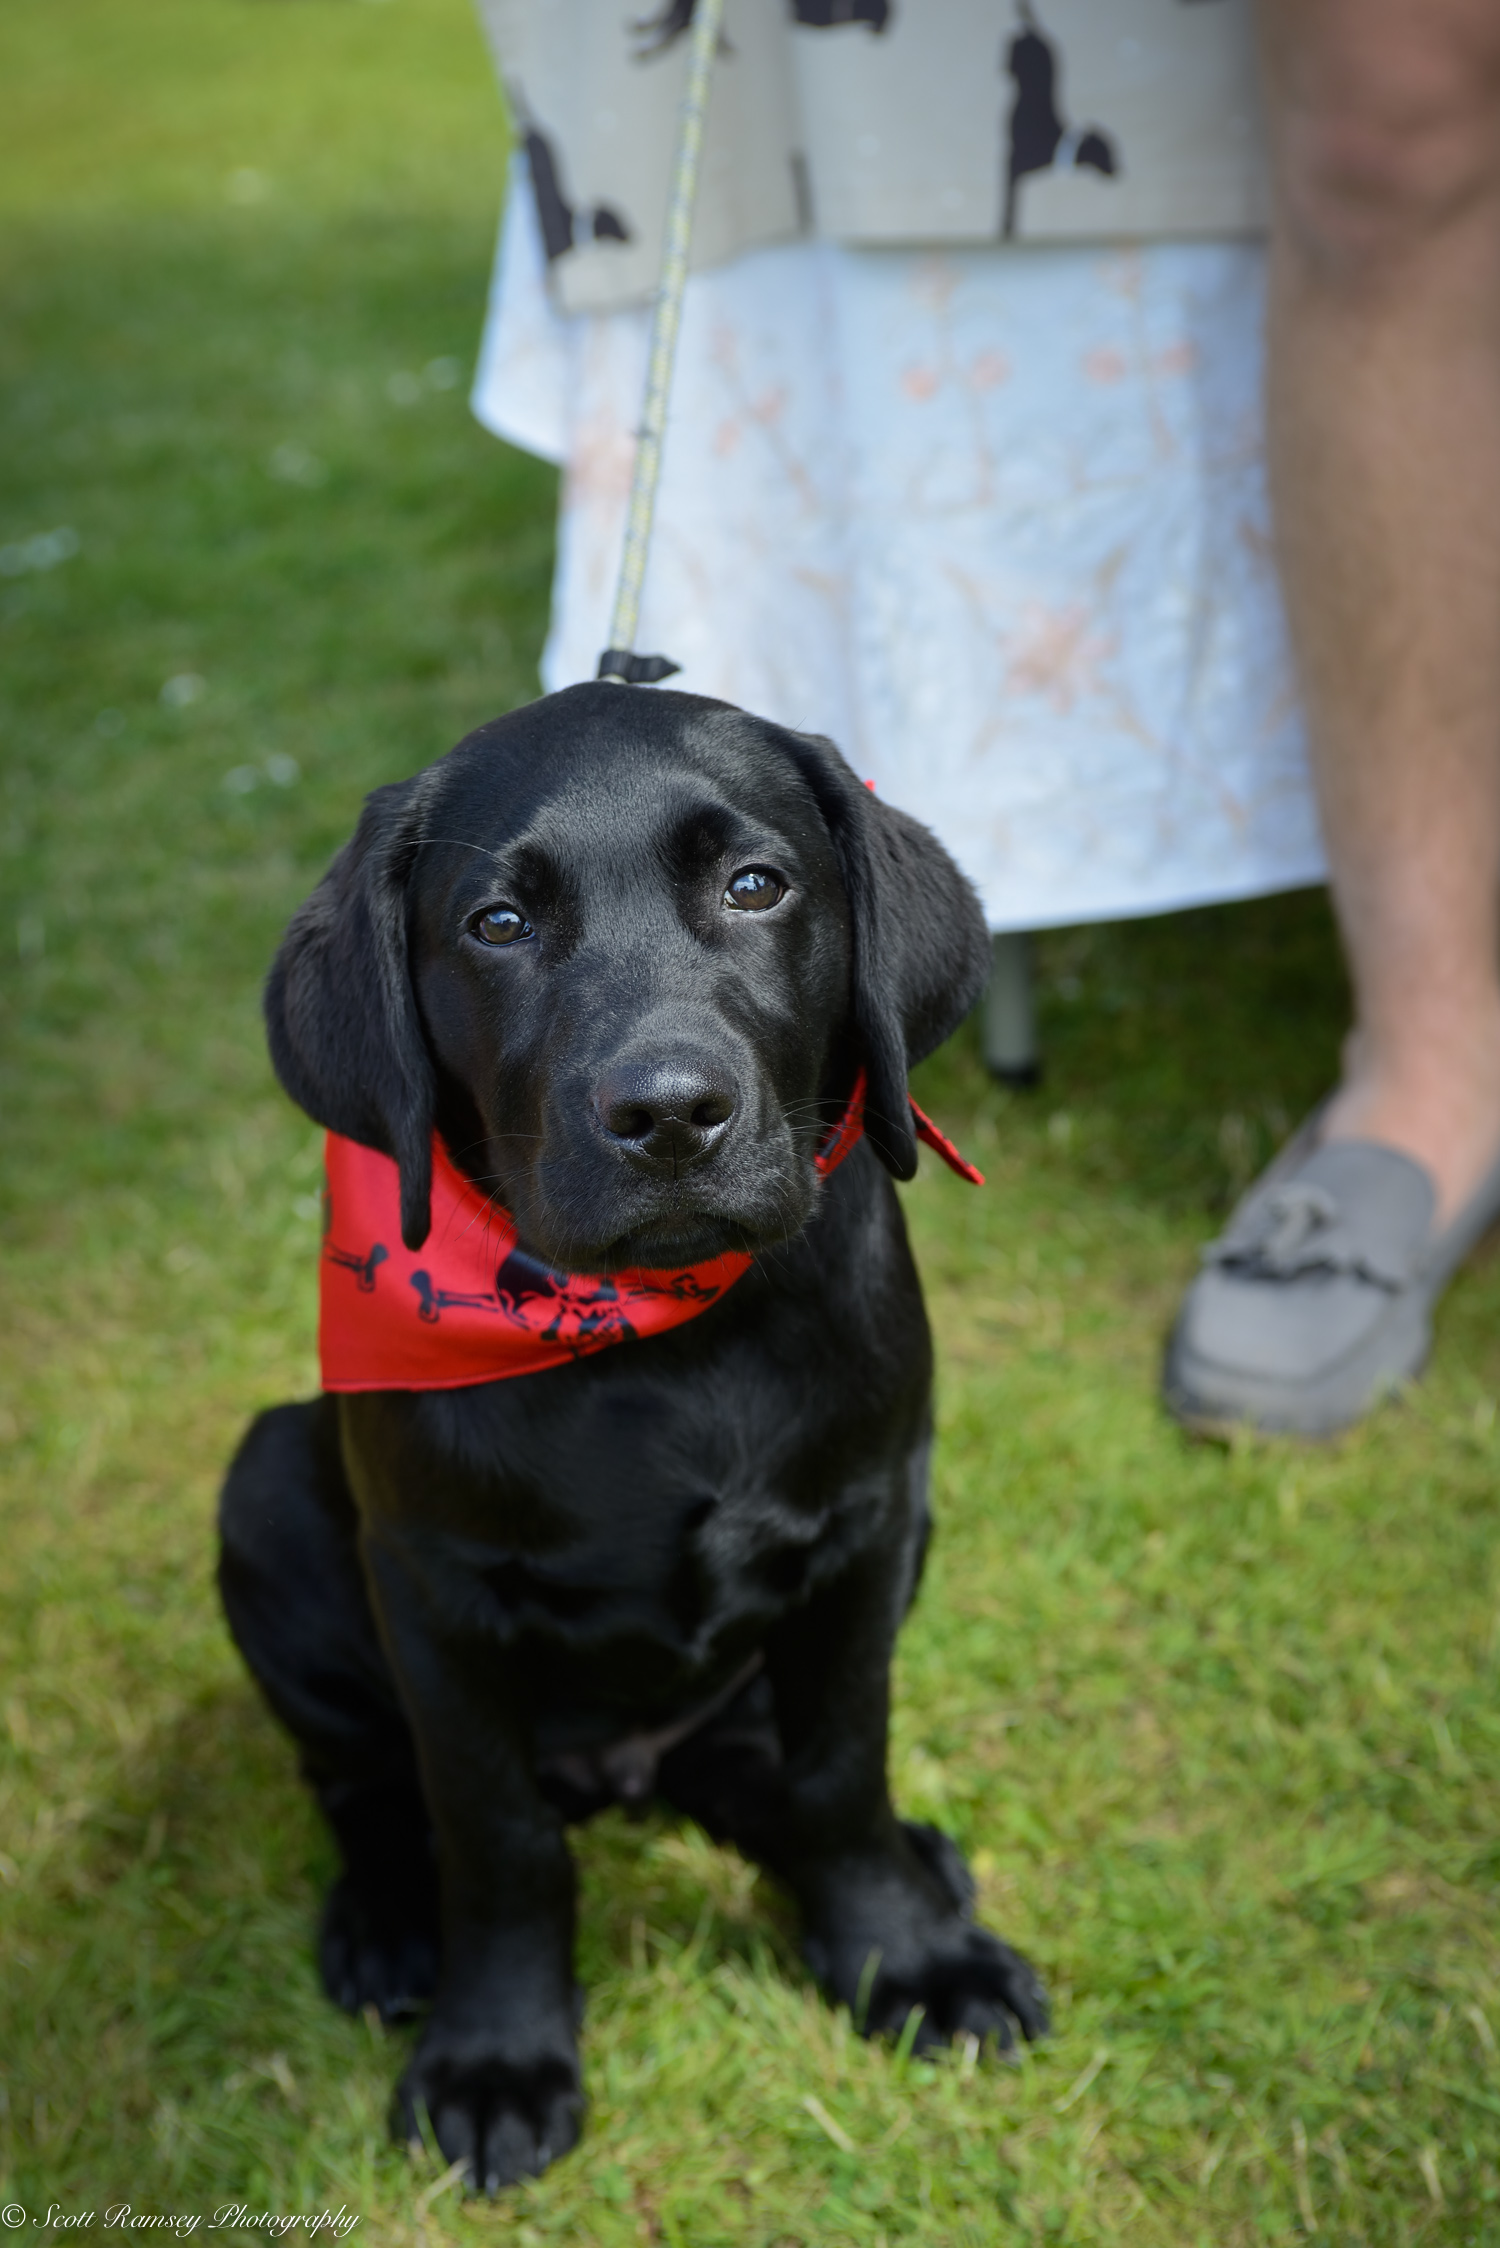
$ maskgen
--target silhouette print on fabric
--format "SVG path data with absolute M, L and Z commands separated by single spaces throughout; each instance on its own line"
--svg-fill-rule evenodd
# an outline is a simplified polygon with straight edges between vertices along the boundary
M 1020 32 L 1009 42 L 1004 65 L 1016 89 L 1009 115 L 1005 193 L 1001 232 L 1004 239 L 1013 239 L 1017 229 L 1019 184 L 1024 177 L 1063 166 L 1091 169 L 1113 178 L 1121 169 L 1113 140 L 1096 124 L 1079 130 L 1065 126 L 1057 105 L 1059 53 L 1041 31 L 1027 0 L 1019 0 Z
M 719 1285 L 701 1281 L 690 1269 L 663 1275 L 646 1292 L 625 1280 L 619 1285 L 606 1276 L 577 1277 L 558 1274 L 522 1252 L 513 1249 L 498 1268 L 493 1289 L 474 1293 L 437 1288 L 425 1268 L 411 1273 L 408 1284 L 419 1294 L 419 1317 L 426 1324 L 437 1324 L 445 1310 L 466 1309 L 497 1313 L 536 1337 L 582 1350 L 604 1341 L 635 1339 L 637 1331 L 627 1315 L 633 1297 L 666 1297 L 680 1304 L 708 1307 L 723 1290 Z
M 887 29 L 891 14 L 891 0 L 791 0 L 791 18 L 804 27 L 821 29 L 861 23 L 877 34 Z M 630 28 L 639 43 L 634 53 L 637 61 L 648 59 L 664 51 L 690 28 L 694 12 L 694 0 L 670 0 L 658 15 L 633 22 Z M 720 54 L 732 52 L 721 36 Z
M 853 23 L 864 23 L 875 34 L 883 32 L 889 24 L 891 12 L 890 0 L 792 0 L 793 21 L 810 28 L 834 28 Z
M 549 264 L 584 241 L 606 241 L 629 242 L 633 237 L 628 223 L 610 205 L 600 204 L 582 212 L 570 204 L 562 189 L 557 158 L 552 144 L 527 113 L 512 91 L 519 122 L 524 125 L 524 144 L 530 171 L 543 245 Z
M 387 1261 L 388 1252 L 383 1243 L 376 1241 L 365 1255 L 341 1249 L 329 1239 L 325 1245 L 325 1256 L 328 1261 L 355 1274 L 357 1286 L 362 1294 L 370 1294 L 374 1292 L 376 1274 L 380 1265 Z
M 629 26 L 630 35 L 637 41 L 632 59 L 638 63 L 652 59 L 664 52 L 690 28 L 694 13 L 694 0 L 670 0 L 656 16 L 635 20 Z M 716 52 L 720 59 L 732 56 L 734 51 L 721 28 Z

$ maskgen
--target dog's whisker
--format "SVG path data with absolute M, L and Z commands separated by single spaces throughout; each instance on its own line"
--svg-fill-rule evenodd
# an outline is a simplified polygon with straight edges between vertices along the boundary
M 522 1141 L 540 1141 L 544 1135 L 537 1133 L 524 1133 L 512 1130 L 484 1132 L 477 1138 L 459 1147 L 450 1147 L 449 1151 L 456 1160 L 478 1148 L 482 1148 L 499 1141 L 515 1140 Z
M 494 861 L 499 855 L 498 851 L 461 837 L 424 833 L 413 836 L 412 841 L 417 849 L 430 844 L 445 844 L 468 850 Z

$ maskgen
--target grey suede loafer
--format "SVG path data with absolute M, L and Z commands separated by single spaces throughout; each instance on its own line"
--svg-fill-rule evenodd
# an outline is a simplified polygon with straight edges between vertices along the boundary
M 1245 1424 L 1271 1431 L 1326 1438 L 1349 1426 L 1419 1372 L 1430 1348 L 1432 1307 L 1459 1263 L 1500 1214 L 1500 1160 L 1450 1227 L 1434 1235 L 1435 1185 L 1420 1164 L 1392 1148 L 1362 1140 L 1316 1145 L 1320 1114 L 1313 1116 L 1235 1210 L 1225 1234 L 1204 1252 L 1204 1268 L 1187 1294 L 1167 1348 L 1163 1387 L 1167 1407 L 1188 1427 L 1214 1434 Z

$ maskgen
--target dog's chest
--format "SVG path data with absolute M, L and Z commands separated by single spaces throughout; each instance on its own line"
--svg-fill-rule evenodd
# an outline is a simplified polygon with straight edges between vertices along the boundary
M 549 1375 L 505 1385 L 440 1411 L 446 1442 L 433 1446 L 439 1411 L 424 1411 L 419 1450 L 427 1463 L 416 1505 L 391 1484 L 403 1450 L 377 1413 L 365 1432 L 363 1485 L 379 1512 L 401 1516 L 400 1535 L 418 1540 L 477 1620 L 504 1643 L 607 1672 L 620 1663 L 675 1678 L 754 1640 L 790 1606 L 810 1596 L 868 1543 L 890 1535 L 905 1502 L 907 1460 L 921 1432 L 926 1386 L 925 1359 L 911 1363 L 907 1379 L 873 1387 L 836 1354 L 730 1351 L 692 1354 L 687 1364 L 584 1366 L 579 1381 Z
M 778 1621 L 871 1547 L 909 1543 L 914 1502 L 910 1463 L 926 1432 L 931 1352 L 916 1279 L 889 1189 L 860 1192 L 853 1162 L 843 1198 L 851 1218 L 838 1234 L 823 1226 L 820 1249 L 793 1248 L 774 1278 L 752 1275 L 708 1316 L 645 1346 L 603 1352 L 570 1368 L 456 1393 L 343 1400 L 346 1457 L 362 1514 L 407 1550 L 430 1586 L 437 1612 L 459 1615 L 520 1661 L 540 1701 L 574 1700 L 636 1710 L 671 1705 L 742 1663 Z
M 554 1428 L 540 1458 L 511 1462 L 491 1491 L 486 1536 L 463 1541 L 492 1607 L 495 1627 L 506 1634 L 562 1642 L 575 1654 L 633 1643 L 658 1649 L 664 1661 L 702 1663 L 729 1637 L 761 1628 L 839 1569 L 866 1540 L 880 1535 L 900 1480 L 897 1430 L 875 1443 L 828 1411 L 757 1411 L 741 1385 L 726 1397 L 701 1384 L 697 1394 L 602 1398 Z

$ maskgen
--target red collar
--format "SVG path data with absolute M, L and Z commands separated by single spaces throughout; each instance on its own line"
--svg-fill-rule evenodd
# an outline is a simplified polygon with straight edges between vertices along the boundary
M 398 1171 L 393 1159 L 332 1132 L 326 1137 L 327 1198 L 321 1263 L 319 1337 L 323 1385 L 328 1391 L 425 1390 L 469 1386 L 545 1370 L 617 1343 L 653 1336 L 705 1312 L 750 1267 L 751 1255 L 737 1251 L 679 1270 L 634 1270 L 606 1276 L 555 1273 L 518 1249 L 515 1221 L 459 1172 L 434 1134 L 431 1231 L 420 1252 L 407 1251 L 400 1238 Z M 814 1160 L 824 1177 L 836 1170 L 863 1134 L 864 1076 L 862 1071 L 844 1113 Z M 973 1184 L 983 1180 L 913 1103 L 916 1134 Z

